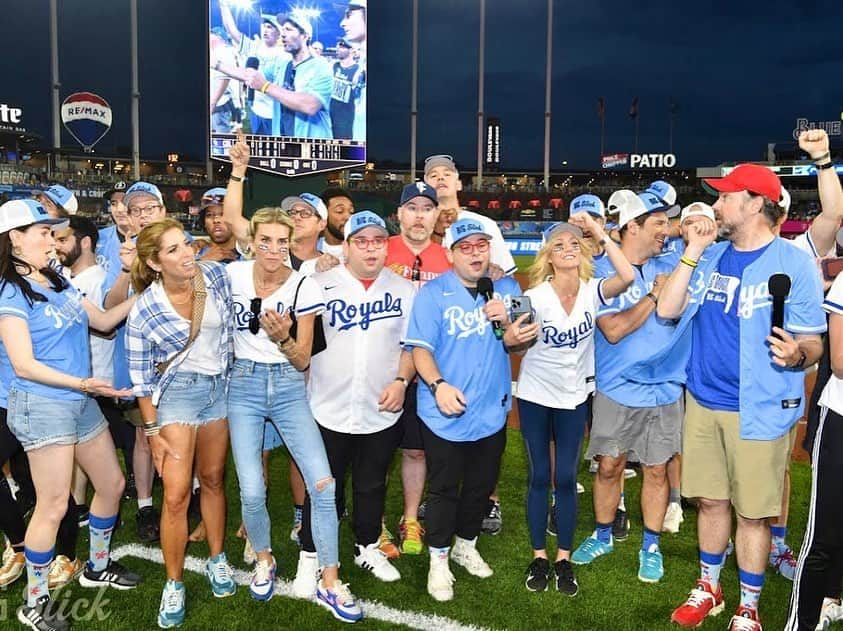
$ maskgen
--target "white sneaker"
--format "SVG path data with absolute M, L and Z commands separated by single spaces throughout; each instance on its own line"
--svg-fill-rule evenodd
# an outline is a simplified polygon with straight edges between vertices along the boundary
M 355 556 L 354 561 L 356 565 L 370 572 L 378 579 L 385 582 L 391 582 L 398 581 L 401 577 L 399 572 L 389 561 L 387 557 L 379 548 L 379 542 L 377 541 L 367 546 L 362 546 L 355 543 Z
M 582 494 L 586 491 L 585 490 L 584 486 L 578 482 L 576 484 L 576 490 L 577 494 Z
M 453 600 L 453 584 L 456 580 L 450 570 L 447 557 L 441 558 L 437 555 L 430 555 L 430 563 L 427 582 L 427 591 L 434 599 L 441 602 Z
M 684 521 L 684 517 L 680 502 L 676 502 L 669 502 L 664 519 L 662 529 L 663 532 L 675 534 L 679 532 L 680 526 Z
M 319 570 L 317 555 L 315 552 L 311 553 L 302 550 L 299 554 L 296 575 L 294 579 L 292 589 L 295 597 L 303 599 L 312 599 L 316 596 L 316 592 Z
M 470 574 L 482 578 L 486 578 L 493 575 L 493 571 L 487 563 L 481 557 L 475 546 L 475 542 L 468 541 L 459 537 L 455 537 L 455 543 L 451 549 L 450 556 L 452 560 L 459 565 L 463 566 Z
M 623 474 L 624 479 L 631 479 L 636 477 L 638 473 L 634 470 L 636 469 L 629 468 L 625 468 Z
M 832 623 L 843 620 L 843 605 L 832 599 L 824 597 L 822 605 L 819 621 L 816 627 L 816 631 L 824 631 L 829 628 Z
M 589 466 L 589 473 L 594 474 L 598 472 L 599 467 L 599 463 L 597 460 L 591 459 Z

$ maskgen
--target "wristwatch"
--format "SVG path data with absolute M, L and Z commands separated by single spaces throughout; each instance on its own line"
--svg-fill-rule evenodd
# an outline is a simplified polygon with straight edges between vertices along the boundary
M 445 383 L 446 383 L 445 379 L 441 378 L 439 378 L 428 385 L 431 394 L 435 396 L 437 390 L 440 384 Z

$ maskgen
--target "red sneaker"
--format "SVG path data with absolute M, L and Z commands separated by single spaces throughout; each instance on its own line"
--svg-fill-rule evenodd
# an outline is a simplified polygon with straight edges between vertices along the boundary
M 728 631 L 762 631 L 762 627 L 759 616 L 757 611 L 752 609 L 740 606 L 729 623 Z
M 691 591 L 687 600 L 681 606 L 674 610 L 670 620 L 684 627 L 693 628 L 700 626 L 707 616 L 715 616 L 721 613 L 724 607 L 722 592 L 720 585 L 713 592 L 709 582 L 699 579 Z

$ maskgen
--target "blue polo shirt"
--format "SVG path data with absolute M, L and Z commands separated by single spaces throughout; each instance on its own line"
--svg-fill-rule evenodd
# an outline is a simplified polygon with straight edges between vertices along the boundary
M 511 376 L 510 361 L 502 341 L 495 338 L 492 326 L 483 312 L 484 300 L 481 296 L 473 297 L 452 270 L 426 283 L 420 290 L 413 305 L 405 345 L 409 349 L 417 347 L 430 351 L 444 380 L 462 391 L 466 399 L 466 410 L 460 416 L 444 416 L 427 387 L 418 388 L 417 414 L 432 432 L 443 439 L 456 442 L 476 441 L 494 434 L 504 426 L 507 414 L 511 407 Z M 505 277 L 494 283 L 494 296 L 509 306 L 511 297 L 522 293 L 518 283 L 510 277 Z
M 659 318 L 654 311 L 640 327 L 614 344 L 610 344 L 598 326 L 595 349 L 596 365 L 596 389 L 617 403 L 629 407 L 653 407 L 675 403 L 682 396 L 686 365 L 690 351 L 690 334 L 677 334 L 676 321 Z M 625 292 L 598 309 L 598 319 L 603 316 L 620 313 L 633 307 L 651 291 L 656 275 L 672 273 L 680 256 L 674 252 L 650 258 L 642 266 L 635 266 L 635 279 Z M 668 348 L 672 351 L 663 357 L 656 357 L 659 352 Z M 611 271 L 607 276 L 613 276 L 616 272 L 607 259 L 608 267 Z

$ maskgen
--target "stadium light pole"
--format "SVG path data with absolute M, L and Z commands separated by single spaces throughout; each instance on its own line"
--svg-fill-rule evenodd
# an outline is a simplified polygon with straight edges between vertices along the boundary
M 552 66 L 552 43 L 553 21 L 553 0 L 548 0 L 547 19 L 547 36 L 546 85 L 545 112 L 544 160 L 544 187 L 546 192 L 549 192 L 550 158 L 551 118 L 551 88 Z
M 58 45 L 58 17 L 57 0 L 50 0 L 50 31 L 51 53 L 51 79 L 53 126 L 53 148 L 58 151 L 61 147 L 60 102 L 59 64 Z M 58 159 L 57 153 L 55 158 Z
M 484 137 L 484 76 L 485 54 L 485 0 L 480 0 L 480 22 L 479 45 L 478 86 L 478 127 L 477 150 L 477 182 L 478 190 L 482 188 L 483 169 Z
M 131 103 L 132 145 L 134 176 L 135 180 L 140 180 L 139 139 L 139 100 L 140 96 L 139 92 L 138 71 L 138 37 L 137 0 L 130 0 L 130 28 L 131 32 L 130 36 L 131 46 L 131 78 L 132 82 Z
M 412 13 L 412 46 L 411 99 L 411 116 L 410 169 L 411 183 L 416 181 L 417 132 L 417 105 L 418 83 L 418 0 L 413 0 Z

